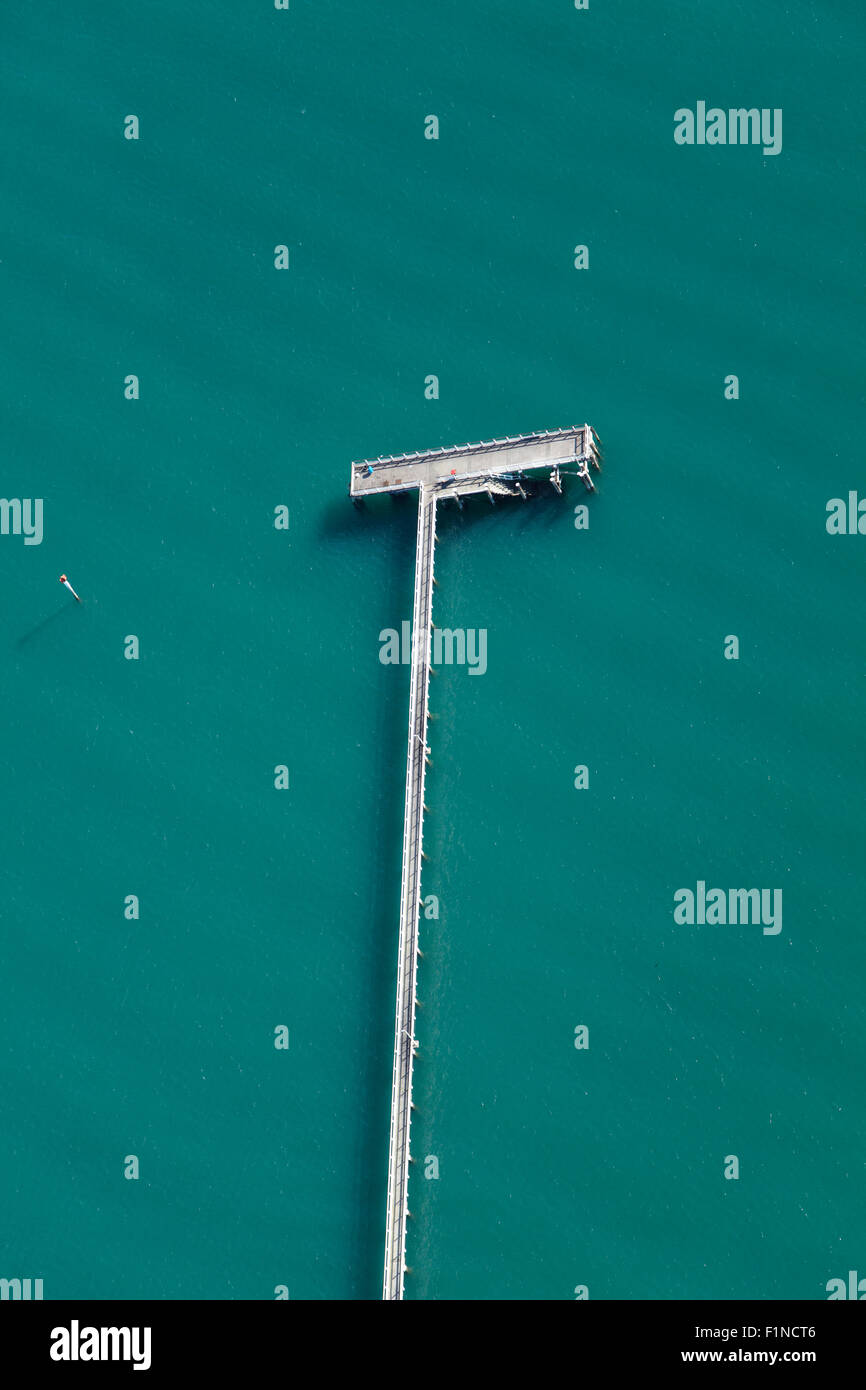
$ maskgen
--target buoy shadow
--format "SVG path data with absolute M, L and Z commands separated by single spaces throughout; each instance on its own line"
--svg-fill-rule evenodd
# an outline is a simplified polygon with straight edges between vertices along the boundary
M 73 606 L 69 603 L 64 603 L 61 607 L 19 638 L 16 643 L 16 648 L 20 650 L 56 621 Z

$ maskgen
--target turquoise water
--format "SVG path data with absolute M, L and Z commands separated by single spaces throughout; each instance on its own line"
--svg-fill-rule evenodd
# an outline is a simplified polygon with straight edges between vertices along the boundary
M 825 1298 L 825 1281 L 866 1264 L 863 1176 L 863 943 L 862 538 L 826 535 L 825 502 L 865 485 L 856 395 L 862 374 L 858 7 L 844 3 L 541 5 L 239 5 L 112 7 L 50 2 L 3 15 L 3 496 L 44 498 L 43 544 L 0 535 L 5 713 L 0 1277 L 43 1277 L 46 1298 L 274 1298 L 378 1298 L 381 1276 L 408 676 L 378 661 L 380 631 L 410 616 L 415 507 L 409 499 L 354 510 L 346 500 L 349 459 L 591 420 L 604 440 L 606 464 L 585 532 L 572 525 L 581 493 L 441 514 L 437 623 L 489 631 L 485 678 L 445 666 L 434 683 L 424 891 L 440 898 L 440 920 L 423 921 L 408 1298 L 627 1298 Z M 698 102 L 784 108 L 784 151 L 675 146 L 672 112 Z M 675 925 L 673 893 L 697 883 L 784 889 L 784 929 Z M 56 582 L 64 569 L 85 600 L 78 608 Z M 122 138 L 126 114 L 140 116 L 140 141 Z M 574 245 L 589 245 L 590 270 L 573 269 Z M 422 138 L 427 114 L 440 116 L 439 142 Z M 123 399 L 126 374 L 140 376 L 140 400 Z M 722 658 L 727 634 L 740 637 L 740 661 Z M 739 375 L 740 400 L 723 399 L 726 374 Z M 291 269 L 274 270 L 274 246 L 286 243 Z M 290 507 L 288 532 L 273 529 L 278 504 Z

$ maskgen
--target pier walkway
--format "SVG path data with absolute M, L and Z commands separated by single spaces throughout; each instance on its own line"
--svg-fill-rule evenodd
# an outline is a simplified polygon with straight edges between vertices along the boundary
M 590 490 L 593 486 L 588 466 L 599 467 L 598 440 L 591 426 L 583 425 L 568 429 L 511 437 L 473 444 L 366 460 L 352 464 L 350 494 L 354 500 L 381 493 L 405 491 L 422 485 L 436 489 L 438 497 L 487 491 L 491 480 L 509 480 L 513 483 L 542 471 L 558 475 L 560 471 L 576 473 Z
M 435 547 L 436 495 L 431 489 L 420 486 L 414 592 L 406 785 L 402 858 L 400 924 L 391 1117 L 383 1299 L 402 1299 L 404 1282 L 413 1060 L 420 891 L 428 712 L 429 668 Z
M 522 482 L 546 475 L 558 493 L 562 491 L 561 474 L 575 473 L 588 489 L 595 490 L 589 467 L 599 468 L 598 438 L 589 425 L 352 463 L 349 495 L 359 504 L 366 496 L 418 489 L 419 494 L 413 610 L 407 760 L 401 878 L 401 896 L 387 1197 L 383 1300 L 402 1300 L 404 1291 L 413 1066 L 417 1044 L 414 1035 L 421 884 L 425 773 L 428 755 L 427 734 L 437 502 L 452 498 L 462 505 L 462 496 L 473 493 L 527 497 Z

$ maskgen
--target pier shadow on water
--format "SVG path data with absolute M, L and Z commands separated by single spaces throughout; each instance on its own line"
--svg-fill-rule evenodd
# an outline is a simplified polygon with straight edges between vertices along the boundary
M 366 970 L 361 991 L 365 1000 L 358 1087 L 355 1138 L 357 1167 L 348 1280 L 350 1298 L 381 1299 L 384 1247 L 399 921 L 403 814 L 409 685 L 408 671 L 402 666 L 377 682 L 375 705 L 366 713 L 365 736 L 376 753 L 370 764 L 371 781 L 364 805 L 356 810 L 358 834 L 377 847 L 364 887 L 363 930 L 367 935 Z M 371 543 L 376 548 L 376 609 L 383 615 L 411 612 L 417 517 L 417 493 L 369 498 L 356 508 L 347 498 L 325 505 L 319 517 L 319 533 L 328 553 L 350 559 L 350 571 L 366 583 Z
M 328 503 L 322 509 L 319 531 L 323 540 L 330 541 L 357 540 L 358 535 L 374 529 L 386 529 L 399 517 L 417 514 L 417 491 L 413 490 L 404 493 L 376 495 L 360 500 L 357 505 L 347 498 Z M 412 535 L 414 541 L 414 523 Z
M 579 503 L 587 502 L 591 510 L 595 496 L 572 478 L 563 478 L 563 494 L 559 494 L 547 481 L 523 480 L 527 498 L 497 496 L 493 505 L 484 492 L 464 497 L 462 510 L 454 499 L 446 499 L 438 508 L 437 529 L 442 538 L 453 529 L 462 530 L 472 524 L 482 530 L 507 518 L 509 526 L 518 534 L 526 530 L 535 531 L 562 528 L 564 515 L 573 515 L 574 507 Z
M 442 498 L 439 503 L 437 524 L 466 526 L 473 523 L 482 524 L 501 510 L 508 514 L 518 511 L 520 527 L 528 525 L 552 527 L 562 524 L 564 507 L 572 512 L 576 503 L 589 499 L 591 506 L 592 494 L 572 478 L 566 478 L 561 496 L 546 481 L 524 480 L 526 499 L 497 497 L 493 505 L 484 492 L 464 497 L 460 506 L 454 498 Z M 321 509 L 320 534 L 325 541 L 354 541 L 361 534 L 387 529 L 398 516 L 412 518 L 413 563 L 414 559 L 414 519 L 417 515 L 418 495 L 416 488 L 402 493 L 375 495 L 362 499 L 356 506 L 348 499 L 334 501 Z

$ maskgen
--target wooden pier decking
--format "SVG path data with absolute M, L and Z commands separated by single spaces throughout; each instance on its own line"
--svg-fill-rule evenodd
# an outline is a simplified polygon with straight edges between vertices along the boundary
M 597 436 L 589 425 L 567 429 L 352 463 L 350 495 L 357 503 L 366 496 L 419 489 L 413 612 L 406 782 L 401 877 L 401 896 L 386 1217 L 383 1300 L 402 1300 L 404 1293 L 413 1067 L 417 1044 L 414 1035 L 423 835 L 425 771 L 428 757 L 427 734 L 437 503 L 450 497 L 462 504 L 462 497 L 475 492 L 526 497 L 521 481 L 546 473 L 556 490 L 562 492 L 561 474 L 574 473 L 593 491 L 590 467 L 600 468 Z
M 584 425 L 567 429 L 506 438 L 474 444 L 360 461 L 352 464 L 350 494 L 355 499 L 382 493 L 400 492 L 423 486 L 437 490 L 437 497 L 487 491 L 490 481 L 518 480 L 544 471 L 574 471 L 589 488 L 593 487 L 589 466 L 599 467 L 598 439 L 591 426 Z

